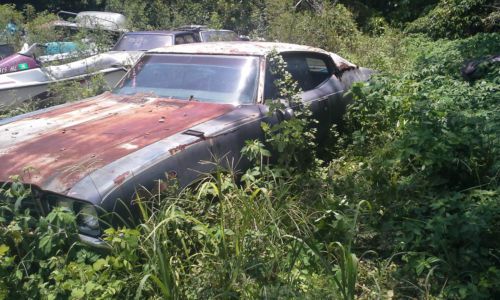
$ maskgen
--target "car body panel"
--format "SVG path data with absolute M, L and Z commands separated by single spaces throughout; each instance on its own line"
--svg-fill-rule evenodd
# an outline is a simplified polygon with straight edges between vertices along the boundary
M 114 161 L 128 154 L 167 137 L 232 110 L 233 105 L 216 104 L 168 99 L 160 99 L 144 96 L 121 97 L 107 93 L 88 101 L 81 102 L 74 106 L 62 108 L 2 126 L 3 130 L 8 133 L 0 137 L 0 149 L 2 156 L 0 163 L 0 177 L 4 178 L 11 174 L 21 174 L 26 166 L 32 168 L 25 180 L 42 188 L 64 194 L 85 175 Z
M 184 55 L 211 54 L 225 56 L 259 56 L 258 91 L 255 101 L 249 104 L 223 104 L 155 97 L 151 94 L 120 95 L 108 93 L 89 99 L 6 120 L 0 122 L 0 182 L 9 182 L 9 175 L 21 174 L 24 183 L 36 185 L 43 191 L 61 194 L 93 204 L 107 211 L 114 211 L 123 218 L 134 217 L 133 195 L 139 189 L 156 187 L 154 182 L 167 176 L 177 178 L 181 186 L 187 185 L 205 172 L 212 172 L 215 164 L 202 162 L 217 160 L 227 167 L 242 169 L 248 167 L 248 161 L 241 158 L 240 152 L 247 139 L 264 139 L 261 123 L 275 124 L 284 118 L 276 113 L 270 114 L 264 93 L 268 55 L 274 51 L 282 53 L 284 58 L 290 53 L 297 55 L 311 53 L 318 55 L 332 66 L 318 71 L 328 77 L 311 88 L 301 93 L 302 103 L 309 105 L 315 118 L 321 121 L 319 129 L 329 131 L 329 124 L 339 122 L 350 98 L 342 96 L 353 82 L 367 79 L 372 70 L 360 68 L 338 56 L 316 48 L 289 44 L 248 42 L 232 43 L 216 43 L 182 45 L 149 51 L 146 56 L 165 54 Z M 291 117 L 294 107 L 288 107 Z M 127 76 L 134 76 L 135 68 Z M 145 56 L 138 64 L 148 60 Z M 33 167 L 24 172 L 27 166 Z

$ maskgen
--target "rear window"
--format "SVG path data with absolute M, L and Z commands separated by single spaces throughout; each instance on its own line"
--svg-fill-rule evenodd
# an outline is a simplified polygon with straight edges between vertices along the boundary
M 232 31 L 226 30 L 210 30 L 208 31 L 204 31 L 200 32 L 202 39 L 203 42 L 228 41 L 236 41 L 240 40 L 236 33 Z
M 193 35 L 189 34 L 185 35 L 177 35 L 175 38 L 175 44 L 183 44 L 192 43 L 196 42 Z
M 113 49 L 115 51 L 146 51 L 152 49 L 166 46 L 173 45 L 173 40 L 171 35 L 150 34 L 146 35 L 134 34 L 126 34 L 120 39 Z

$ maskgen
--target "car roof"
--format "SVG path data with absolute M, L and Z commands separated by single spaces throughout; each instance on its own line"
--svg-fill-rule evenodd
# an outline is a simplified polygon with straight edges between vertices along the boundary
M 202 54 L 217 54 L 240 55 L 248 55 L 265 56 L 274 50 L 278 52 L 312 52 L 321 53 L 329 55 L 330 53 L 324 50 L 317 48 L 303 45 L 283 43 L 269 42 L 234 41 L 232 42 L 218 42 L 196 43 L 176 45 L 172 46 L 153 49 L 148 51 L 148 53 L 169 53 Z
M 174 30 L 178 30 L 195 31 L 230 31 L 234 32 L 233 30 L 225 29 L 219 29 L 211 28 L 205 25 L 183 25 L 185 26 L 181 26 L 174 28 Z
M 181 30 L 156 30 L 152 31 L 137 31 L 124 33 L 127 35 L 133 35 L 135 34 L 140 35 L 156 35 L 160 34 L 169 35 L 183 34 L 188 33 L 192 33 L 191 31 Z

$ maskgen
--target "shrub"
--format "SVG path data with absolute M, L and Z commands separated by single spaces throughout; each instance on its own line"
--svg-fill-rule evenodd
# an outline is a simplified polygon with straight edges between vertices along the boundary
M 371 199 L 380 214 L 373 224 L 380 234 L 374 244 L 381 254 L 404 253 L 395 260 L 402 266 L 397 274 L 420 288 L 423 294 L 462 299 L 495 298 L 498 294 L 497 276 L 500 265 L 496 258 L 500 245 L 490 238 L 498 232 L 498 176 L 500 169 L 498 162 L 500 143 L 497 133 L 500 129 L 496 78 L 499 70 L 499 64 L 492 64 L 473 85 L 459 77 L 459 68 L 464 60 L 498 52 L 498 34 L 485 34 L 463 40 L 428 43 L 424 48 L 425 40 L 418 38 L 412 41 L 422 50 L 414 52 L 414 70 L 403 72 L 402 76 L 378 75 L 369 85 L 353 87 L 352 93 L 357 100 L 350 108 L 347 116 L 348 124 L 347 147 L 333 164 L 336 190 L 344 191 L 348 197 Z M 407 287 L 400 280 L 398 292 L 402 294 Z M 488 46 L 479 48 L 480 43 Z
M 21 38 L 23 27 L 24 17 L 21 12 L 17 11 L 14 4 L 4 4 L 0 6 L 0 43 L 14 44 L 17 47 L 19 47 L 21 43 Z M 8 23 L 11 22 L 12 20 L 17 28 L 17 31 L 13 32 L 7 28 Z
M 350 49 L 352 45 L 360 33 L 357 28 L 351 12 L 346 9 L 343 5 L 333 5 L 326 3 L 320 11 L 315 11 L 307 10 L 296 12 L 292 2 L 288 1 L 275 8 L 268 16 L 269 27 L 268 28 L 268 37 L 273 40 L 314 46 L 336 52 L 342 49 Z
M 409 32 L 423 32 L 434 38 L 459 38 L 473 35 L 479 32 L 484 32 L 487 30 L 494 30 L 498 28 L 498 7 L 495 8 L 495 0 L 441 0 L 430 12 L 409 24 L 406 29 Z

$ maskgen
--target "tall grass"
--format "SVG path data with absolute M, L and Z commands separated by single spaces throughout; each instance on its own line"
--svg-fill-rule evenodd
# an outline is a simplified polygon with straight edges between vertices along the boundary
M 207 174 L 197 185 L 196 189 L 187 188 L 179 193 L 178 187 L 170 181 L 170 187 L 163 191 L 158 190 L 147 196 L 143 194 L 136 199 L 143 221 L 137 228 L 141 233 L 137 256 L 143 257 L 143 265 L 137 278 L 138 286 L 135 296 L 137 300 L 147 295 L 160 295 L 166 299 L 193 298 L 250 298 L 303 297 L 312 291 L 323 297 L 334 297 L 344 299 L 354 299 L 356 292 L 357 257 L 351 252 L 350 243 L 345 245 L 337 241 L 316 239 L 314 235 L 316 216 L 323 213 L 309 204 L 308 191 L 301 191 L 301 180 L 280 174 L 284 172 L 261 164 L 259 173 L 252 169 L 254 176 L 239 184 L 233 171 L 222 169 L 219 164 L 212 174 Z

